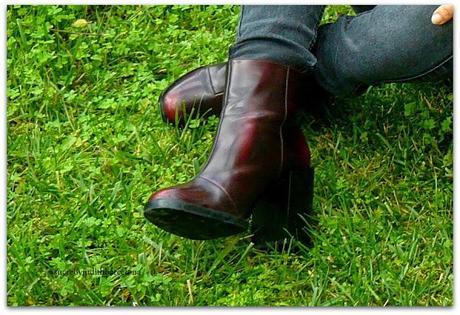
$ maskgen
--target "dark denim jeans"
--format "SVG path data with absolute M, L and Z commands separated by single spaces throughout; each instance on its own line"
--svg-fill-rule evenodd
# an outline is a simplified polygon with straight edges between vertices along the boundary
M 334 95 L 348 95 L 357 93 L 364 87 L 381 83 L 409 81 L 418 79 L 435 80 L 452 77 L 453 67 L 453 20 L 440 27 L 431 23 L 431 15 L 438 5 L 397 5 L 355 6 L 354 9 L 359 13 L 355 16 L 342 16 L 336 22 L 318 27 L 324 8 L 323 6 L 282 6 L 243 6 L 239 25 L 237 42 L 230 50 L 230 58 L 269 59 L 296 67 L 300 70 L 312 70 L 321 86 Z
M 310 71 L 316 64 L 316 57 L 312 54 L 312 50 L 317 34 L 317 28 L 323 14 L 324 6 L 276 5 L 265 5 L 263 6 L 253 5 L 242 6 L 240 15 L 239 26 L 237 32 L 237 41 L 230 49 L 229 57 L 232 59 L 268 59 L 280 63 L 292 66 L 301 71 Z

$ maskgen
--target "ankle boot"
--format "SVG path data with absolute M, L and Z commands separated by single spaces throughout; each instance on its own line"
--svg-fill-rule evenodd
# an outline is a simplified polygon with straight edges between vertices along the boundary
M 177 123 L 183 126 L 188 116 L 204 118 L 213 115 L 220 115 L 222 104 L 226 74 L 227 63 L 222 63 L 213 65 L 201 67 L 194 70 L 181 77 L 168 87 L 159 98 L 160 112 L 164 121 L 171 123 Z
M 308 181 L 309 159 L 310 155 L 301 131 L 294 125 L 293 118 L 303 100 L 309 95 L 308 84 L 312 80 L 310 75 L 300 73 L 292 68 L 261 60 L 233 60 L 228 63 L 226 85 L 221 119 L 210 157 L 198 175 L 187 183 L 158 191 L 151 196 L 145 208 L 145 217 L 159 227 L 174 234 L 193 239 L 211 239 L 243 232 L 248 228 L 248 218 L 254 209 L 254 233 L 257 239 L 265 239 L 273 231 L 282 235 L 287 230 L 297 232 L 299 222 L 297 213 L 303 211 L 308 201 L 309 185 Z M 263 217 L 279 220 L 277 213 L 281 213 L 281 221 L 264 220 Z

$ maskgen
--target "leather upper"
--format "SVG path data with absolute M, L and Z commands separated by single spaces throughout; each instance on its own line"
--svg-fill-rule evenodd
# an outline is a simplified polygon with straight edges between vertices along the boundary
M 212 151 L 201 172 L 188 183 L 175 187 L 164 189 L 152 195 L 151 199 L 172 198 L 200 205 L 211 209 L 230 213 L 243 218 L 249 216 L 249 210 L 257 199 L 270 184 L 277 180 L 284 169 L 296 163 L 309 165 L 309 152 L 301 131 L 291 123 L 294 115 L 305 98 L 305 83 L 309 79 L 307 75 L 298 72 L 294 69 L 267 61 L 257 60 L 231 60 L 228 65 L 227 75 L 222 115 Z

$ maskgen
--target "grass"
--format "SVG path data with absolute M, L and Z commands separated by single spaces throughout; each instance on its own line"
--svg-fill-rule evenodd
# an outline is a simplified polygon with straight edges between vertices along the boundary
M 198 171 L 207 158 L 218 122 L 217 117 L 205 122 L 195 120 L 183 131 L 162 123 L 157 107 L 158 95 L 177 77 L 198 66 L 225 60 L 228 46 L 233 42 L 239 7 L 229 6 L 9 6 L 7 14 L 8 54 L 8 108 L 7 285 L 8 305 L 221 305 L 244 306 L 250 305 L 329 306 L 356 305 L 453 305 L 453 227 L 452 90 L 437 84 L 391 84 L 371 88 L 361 97 L 336 101 L 328 115 L 322 119 L 305 116 L 302 124 L 311 146 L 315 171 L 315 215 L 318 220 L 311 248 L 293 254 L 288 246 L 281 252 L 255 250 L 245 234 L 212 241 L 192 241 L 169 234 L 148 223 L 143 216 L 143 206 L 150 193 L 163 187 L 187 181 Z M 351 12 L 347 6 L 328 7 L 324 20 L 332 21 L 340 14 Z M 107 274 L 93 274 L 104 270 Z

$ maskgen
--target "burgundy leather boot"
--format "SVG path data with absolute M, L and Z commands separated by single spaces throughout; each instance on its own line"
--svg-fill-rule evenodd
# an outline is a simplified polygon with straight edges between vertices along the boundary
M 162 94 L 159 99 L 160 111 L 165 122 L 183 124 L 189 116 L 203 118 L 212 115 L 219 116 L 221 111 L 223 98 L 226 75 L 227 63 L 223 63 L 201 67 L 194 70 L 181 77 L 168 87 Z
M 252 230 L 256 241 L 276 240 L 289 234 L 301 239 L 302 216 L 306 212 L 311 199 L 310 195 L 311 189 L 310 154 L 301 131 L 293 122 L 293 117 L 301 104 L 309 94 L 307 87 L 311 78 L 289 67 L 262 60 L 233 60 L 228 62 L 226 83 L 222 114 L 211 154 L 200 173 L 187 183 L 158 191 L 151 196 L 145 208 L 145 217 L 159 227 L 174 234 L 193 239 L 211 239 L 235 234 L 247 230 L 249 216 L 254 212 Z

